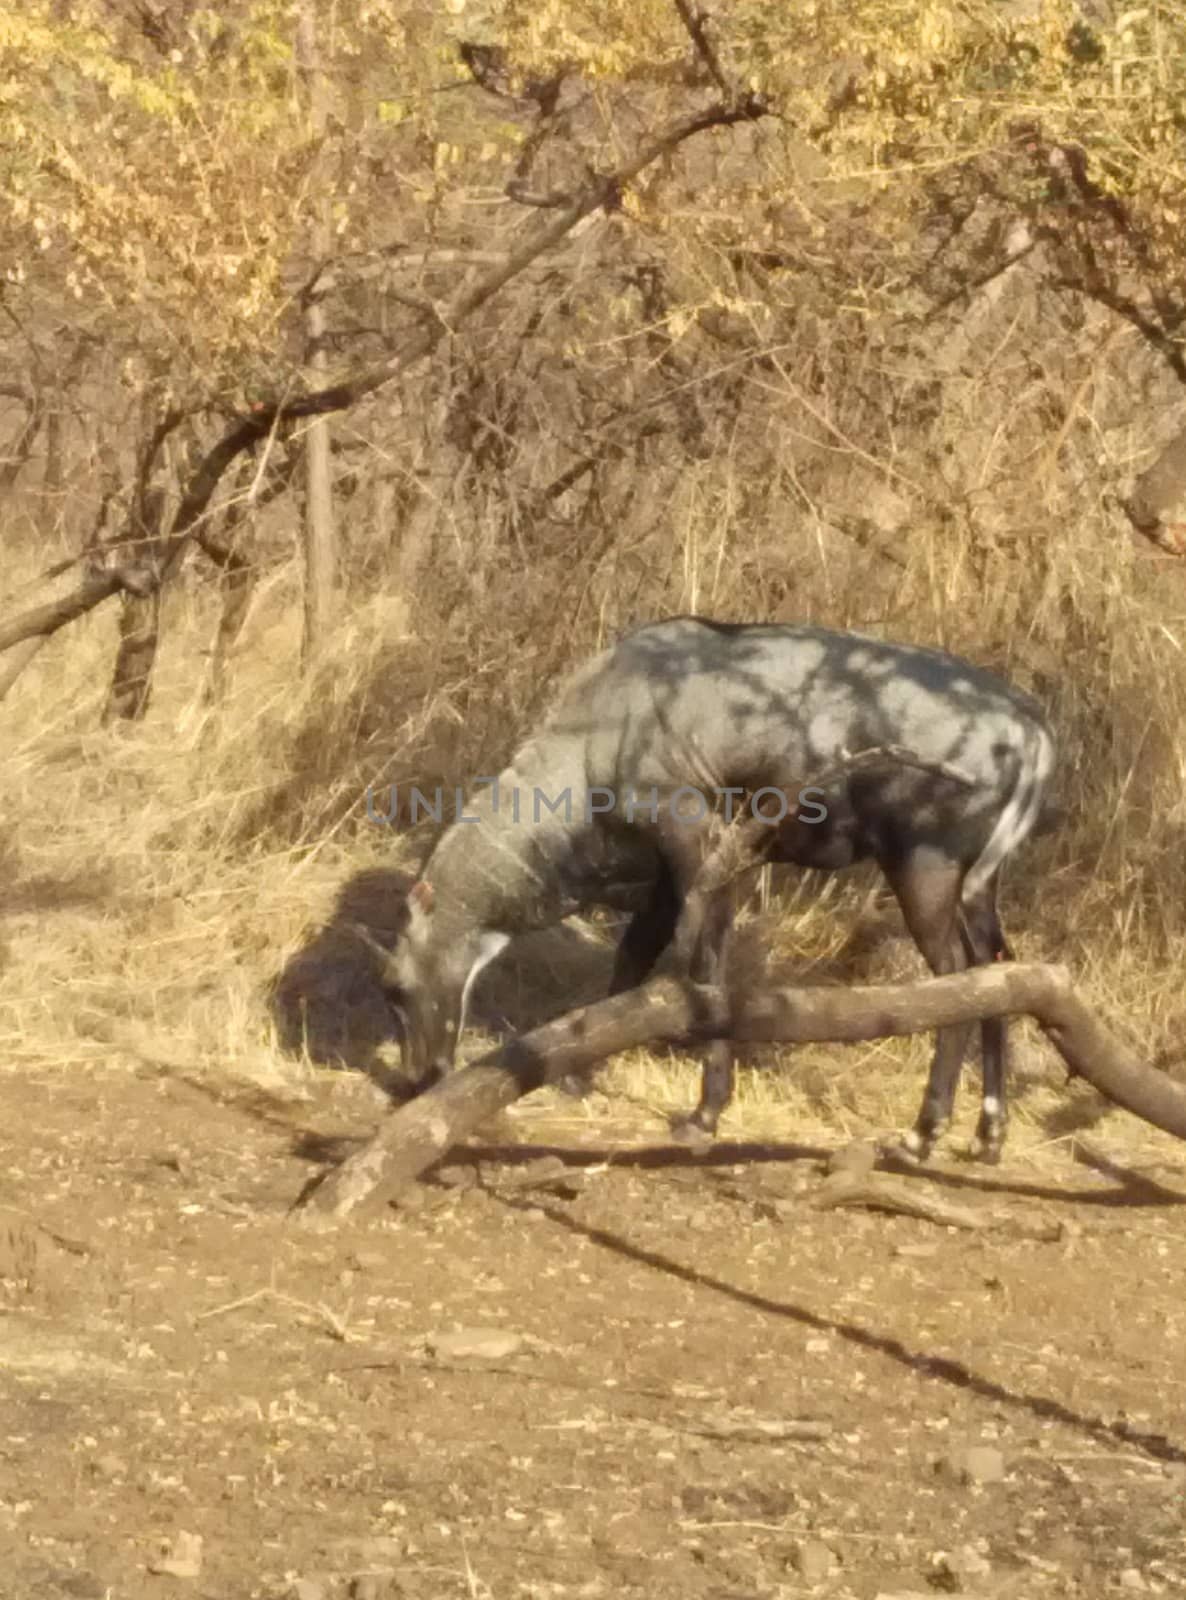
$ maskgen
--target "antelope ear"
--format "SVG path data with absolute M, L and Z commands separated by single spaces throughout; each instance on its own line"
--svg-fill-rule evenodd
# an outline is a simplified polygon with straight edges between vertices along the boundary
M 434 891 L 431 884 L 427 878 L 419 878 L 419 882 L 414 883 L 408 891 L 408 899 L 425 912 L 432 910 L 432 899 L 434 899 Z
M 434 899 L 434 891 L 431 884 L 426 880 L 422 879 L 414 883 L 408 894 L 409 904 L 426 915 L 432 910 Z

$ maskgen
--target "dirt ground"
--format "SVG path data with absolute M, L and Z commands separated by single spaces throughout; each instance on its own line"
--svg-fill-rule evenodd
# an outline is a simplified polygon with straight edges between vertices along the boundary
M 72 1069 L 0 1075 L 0 1589 L 5 1600 L 277 1597 L 690 1596 L 1085 1596 L 1186 1593 L 1186 1367 L 1181 1356 L 1186 1250 L 1181 1169 L 1147 1162 L 1125 1182 L 1055 1154 L 1041 1171 L 1013 1157 L 991 1174 L 946 1155 L 913 1181 L 926 1193 L 974 1208 L 990 1226 L 970 1231 L 863 1209 L 818 1209 L 822 1149 L 725 1145 L 697 1156 L 640 1129 L 632 1140 L 543 1096 L 524 1103 L 451 1160 L 411 1207 L 323 1236 L 294 1229 L 285 1212 L 323 1160 L 375 1125 L 376 1092 L 357 1076 L 325 1074 L 302 1101 L 146 1068 Z

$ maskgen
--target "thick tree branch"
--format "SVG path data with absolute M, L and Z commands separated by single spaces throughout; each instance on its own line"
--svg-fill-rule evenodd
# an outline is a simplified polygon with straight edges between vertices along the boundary
M 7 624 L 0 624 L 0 653 L 27 639 L 40 636 L 48 636 L 90 611 L 126 586 L 124 576 L 113 570 L 98 570 L 90 573 L 66 595 L 23 612 Z
M 290 448 L 285 460 L 262 485 L 257 479 L 241 496 L 234 497 L 226 507 L 221 527 L 217 529 L 204 523 L 198 525 L 194 537 L 198 546 L 222 572 L 222 605 L 204 693 L 207 702 L 217 701 L 226 689 L 231 653 L 241 634 L 256 586 L 260 568 L 239 549 L 240 536 L 250 519 L 289 488 L 299 461 L 299 452 Z
M 367 1213 L 412 1183 L 456 1143 L 504 1107 L 549 1081 L 589 1071 L 600 1061 L 623 1050 L 661 1043 L 700 1043 L 715 1038 L 768 1043 L 854 1042 L 905 1035 L 1003 1015 L 1032 1014 L 1066 1062 L 1071 1073 L 1080 1076 L 1117 1104 L 1179 1138 L 1186 1138 L 1186 1091 L 1174 1081 L 1139 1062 L 1074 994 L 1066 968 L 1008 963 L 902 986 L 776 989 L 733 998 L 724 991 L 661 979 L 569 1014 L 503 1046 L 448 1077 L 385 1120 L 375 1137 L 304 1195 L 302 1218 L 310 1225 Z
M 513 178 L 504 188 L 508 198 L 526 207 L 544 210 L 555 210 L 570 204 L 573 197 L 569 190 L 558 190 L 546 192 L 531 191 L 524 182 Z
M 0 663 L 0 700 L 4 699 L 13 685 L 47 642 L 47 637 L 34 637 L 25 640 L 19 645 L 13 648 Z

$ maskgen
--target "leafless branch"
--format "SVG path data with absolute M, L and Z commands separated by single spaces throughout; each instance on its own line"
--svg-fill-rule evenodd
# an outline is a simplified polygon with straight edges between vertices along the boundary
M 721 94 L 728 99 L 732 97 L 733 91 L 722 68 L 717 52 L 707 34 L 704 15 L 694 9 L 689 0 L 674 0 L 677 11 L 697 51 Z
M 528 189 L 524 183 L 516 179 L 512 179 L 505 186 L 506 195 L 518 204 L 539 209 L 559 209 L 564 206 L 571 204 L 573 197 L 571 192 L 566 190 L 555 190 L 548 192 L 538 192 Z
M 1017 265 L 1032 253 L 1042 241 L 1043 235 L 1035 234 L 1020 248 L 1002 257 L 986 270 L 957 285 L 953 290 L 927 309 L 921 320 L 924 325 L 933 321 L 955 304 L 968 299 Z
M 21 401 L 25 408 L 25 418 L 11 445 L 5 453 L 6 458 L 0 470 L 0 488 L 7 489 L 12 487 L 30 455 L 44 419 L 45 408 L 39 391 L 23 389 L 13 385 L 2 385 L 0 391 L 5 397 Z

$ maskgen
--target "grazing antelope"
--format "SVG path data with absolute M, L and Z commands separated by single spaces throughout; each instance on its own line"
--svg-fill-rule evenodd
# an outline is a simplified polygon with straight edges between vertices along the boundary
M 768 860 L 833 871 L 872 858 L 893 890 L 910 933 L 935 975 L 1010 957 L 996 907 L 1001 867 L 1035 827 L 1054 767 L 1055 741 L 1035 701 L 986 670 L 941 652 L 813 626 L 720 623 L 687 615 L 644 625 L 604 651 L 569 678 L 544 723 L 439 838 L 409 896 L 407 929 L 385 964 L 384 982 L 405 1023 L 405 1068 L 420 1083 L 451 1069 L 475 978 L 514 938 L 597 903 L 634 912 L 617 952 L 610 993 L 640 985 L 675 936 L 686 896 L 719 815 L 721 796 L 797 795 L 803 805 L 783 811 Z M 940 1028 L 920 1112 L 903 1148 L 914 1159 L 925 1160 L 951 1118 L 956 1087 L 973 1024 Z M 984 1093 L 972 1154 L 997 1162 L 1006 1133 L 1006 1023 L 994 1018 L 981 1023 Z M 699 1106 L 677 1125 L 693 1134 L 712 1135 L 733 1091 L 733 1049 L 722 1039 L 706 1048 Z M 734 906 L 727 889 L 714 896 L 700 936 L 686 955 L 687 976 L 700 983 L 720 983 Z M 894 746 L 917 759 L 845 764 L 853 751 L 887 752 Z M 820 787 L 797 792 L 817 774 L 827 774 Z

